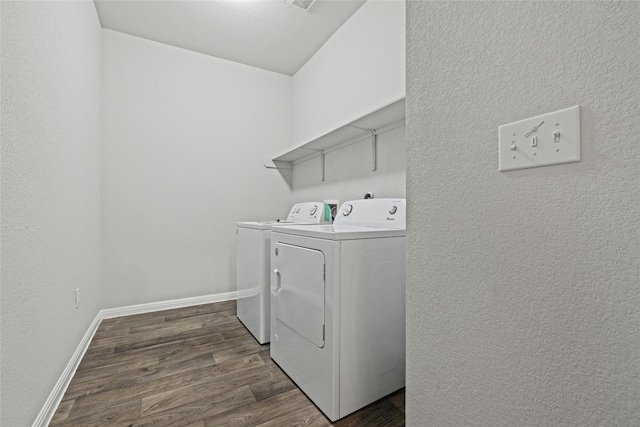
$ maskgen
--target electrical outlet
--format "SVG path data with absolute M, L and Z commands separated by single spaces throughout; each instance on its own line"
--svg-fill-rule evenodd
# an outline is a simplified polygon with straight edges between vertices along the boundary
M 80 302 L 80 288 L 77 288 L 75 291 L 75 307 L 76 309 L 79 308 Z

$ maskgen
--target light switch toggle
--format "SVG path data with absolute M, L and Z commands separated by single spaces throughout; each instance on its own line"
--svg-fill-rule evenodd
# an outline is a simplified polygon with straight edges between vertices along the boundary
M 531 129 L 526 133 L 524 135 L 525 138 L 529 137 L 531 134 L 536 133 L 539 128 L 544 124 L 544 121 L 542 121 L 536 126 L 531 127 Z
M 517 147 L 516 146 L 516 141 L 514 140 L 515 141 L 511 141 L 510 151 L 511 149 L 511 151 L 515 151 Z
M 531 147 L 537 147 L 538 145 L 538 138 L 537 136 L 533 136 L 531 139 Z
M 553 133 L 554 139 L 554 143 L 559 143 L 560 141 L 560 132 L 558 131 L 554 131 Z

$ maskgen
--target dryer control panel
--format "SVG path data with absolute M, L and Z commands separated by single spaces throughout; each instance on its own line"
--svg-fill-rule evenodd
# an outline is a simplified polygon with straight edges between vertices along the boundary
M 381 199 L 361 199 L 350 201 L 343 203 L 338 212 L 334 222 L 335 225 L 352 225 L 404 229 L 406 228 L 406 199 L 379 198 Z

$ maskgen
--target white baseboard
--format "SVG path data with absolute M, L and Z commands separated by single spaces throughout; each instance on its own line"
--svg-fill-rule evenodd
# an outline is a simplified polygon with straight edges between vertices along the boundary
M 57 382 L 33 424 L 32 427 L 46 427 L 50 422 L 64 395 L 68 386 L 76 371 L 78 366 L 88 347 L 101 321 L 100 313 L 98 313 L 89 327 L 64 370 L 61 376 Z
M 164 301 L 115 308 L 100 310 L 92 322 L 62 374 L 53 389 L 33 424 L 32 427 L 47 427 L 54 415 L 90 343 L 102 320 L 112 318 L 131 315 L 191 306 L 233 300 L 237 299 L 237 291 L 218 294 Z
M 101 319 L 105 319 L 131 315 L 165 310 L 219 302 L 237 299 L 237 291 L 224 293 L 178 299 L 174 300 L 155 302 L 115 308 L 101 310 Z

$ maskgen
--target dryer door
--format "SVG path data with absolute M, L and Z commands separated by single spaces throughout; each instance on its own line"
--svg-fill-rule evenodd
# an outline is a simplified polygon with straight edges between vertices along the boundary
M 318 250 L 277 242 L 272 257 L 272 308 L 275 317 L 304 338 L 319 348 L 324 347 L 325 277 L 325 258 L 323 253 Z

